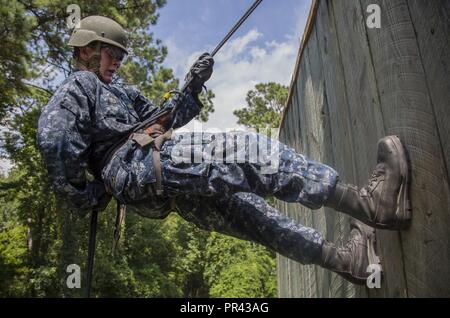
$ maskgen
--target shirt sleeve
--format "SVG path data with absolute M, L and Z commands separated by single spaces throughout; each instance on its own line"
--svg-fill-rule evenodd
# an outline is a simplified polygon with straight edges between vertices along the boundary
M 137 112 L 142 122 L 143 121 L 155 114 L 167 108 L 172 109 L 176 105 L 177 96 L 173 96 L 166 101 L 164 103 L 161 108 L 157 107 L 137 90 L 135 87 L 130 86 L 125 88 L 128 96 L 133 103 L 135 111 Z M 174 129 L 182 127 L 188 123 L 199 114 L 203 106 L 196 94 L 186 93 L 182 99 L 181 104 L 178 108 L 177 112 L 174 116 L 173 121 L 173 127 Z
M 176 129 L 181 127 L 187 124 L 194 118 L 199 114 L 203 106 L 198 98 L 197 94 L 185 93 L 181 99 L 181 103 L 178 108 L 172 119 L 173 123 L 173 128 Z M 176 100 L 176 96 L 175 96 L 166 101 L 163 107 L 168 107 L 172 108 L 175 107 Z
M 95 75 L 85 72 L 81 72 L 62 85 L 44 108 L 38 123 L 38 144 L 48 171 L 49 177 L 56 194 L 68 204 L 68 208 L 83 216 L 93 209 L 104 209 L 111 197 L 106 194 L 104 186 L 100 181 L 95 180 L 89 181 L 86 174 L 91 143 L 90 126 L 91 125 L 90 112 L 95 101 L 95 93 L 98 84 Z
M 124 86 L 125 91 L 132 103 L 134 109 L 138 115 L 141 121 L 143 121 L 150 117 L 154 114 L 161 110 L 153 104 L 153 103 L 140 93 L 138 89 L 134 86 Z

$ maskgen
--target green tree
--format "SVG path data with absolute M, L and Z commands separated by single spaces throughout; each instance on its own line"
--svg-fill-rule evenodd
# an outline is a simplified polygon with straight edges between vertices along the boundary
M 205 277 L 210 287 L 210 297 L 232 297 L 247 298 L 276 297 L 276 267 L 275 254 L 269 251 L 257 244 L 226 236 L 216 233 L 212 233 L 208 239 L 205 258 L 207 265 L 205 269 Z
M 288 94 L 288 87 L 277 83 L 269 82 L 271 83 L 261 83 L 256 85 L 254 90 L 249 91 L 246 98 L 247 106 L 241 109 L 233 111 L 233 113 L 238 119 L 238 123 L 250 128 L 266 130 L 272 128 L 278 128 L 281 122 L 281 116 Z
M 17 214 L 17 208 L 15 202 L 7 203 L 9 199 L 8 195 L 11 189 L 10 185 L 7 178 L 2 177 L 0 180 L 0 204 L 2 207 L 0 214 L 0 281 L 2 285 L 8 286 L 8 288 L 0 288 L 0 297 L 16 297 L 22 295 L 26 292 L 27 281 L 29 269 L 27 265 L 28 256 L 27 241 L 28 228 L 24 225 L 20 224 Z
M 66 16 L 66 7 L 74 2 L 70 0 L 0 0 L 0 42 L 2 46 L 0 53 L 0 119 L 24 104 L 23 99 L 18 97 L 30 97 L 33 92 L 29 90 L 38 84 L 43 90 L 51 92 L 57 82 L 53 81 L 60 71 L 66 74 L 71 70 L 72 62 L 72 50 L 67 44 L 71 31 L 67 29 Z M 97 15 L 108 16 L 122 24 L 129 34 L 130 46 L 132 54 L 125 64 L 120 68 L 120 75 L 126 83 L 136 84 L 147 97 L 156 102 L 161 102 L 163 93 L 179 86 L 179 81 L 174 78 L 173 71 L 161 65 L 167 55 L 167 49 L 159 39 L 155 39 L 151 30 L 151 26 L 156 24 L 159 15 L 156 11 L 165 5 L 166 0 L 136 1 L 109 0 L 94 3 L 87 0 L 80 0 L 76 2 L 80 6 L 82 16 Z M 212 103 L 208 103 L 206 109 L 212 112 Z M 203 118 L 208 115 L 203 112 Z
M 32 95 L 28 89 L 37 83 L 30 84 L 32 80 L 42 85 L 44 89 L 51 89 L 53 80 L 59 71 L 68 72 L 71 66 L 71 49 L 66 44 L 70 35 L 66 22 L 66 7 L 73 2 L 69 0 L 59 0 L 55 1 L 45 0 L 15 0 L 11 1 L 1 0 L 0 19 L 0 39 L 2 46 L 0 57 L 1 70 L 0 75 L 0 114 L 5 116 L 7 112 L 23 105 L 23 100 L 16 97 Z M 84 0 L 76 2 L 81 7 L 82 17 L 94 14 L 109 16 L 120 22 L 131 34 L 131 46 L 139 49 L 125 69 L 131 71 L 143 65 L 141 72 L 133 79 L 143 87 L 149 87 L 153 78 L 163 81 L 169 85 L 175 85 L 172 72 L 160 66 L 167 53 L 167 49 L 159 41 L 155 41 L 148 27 L 156 22 L 158 17 L 157 10 L 165 4 L 165 0 L 135 2 L 131 1 L 110 0 L 94 3 Z

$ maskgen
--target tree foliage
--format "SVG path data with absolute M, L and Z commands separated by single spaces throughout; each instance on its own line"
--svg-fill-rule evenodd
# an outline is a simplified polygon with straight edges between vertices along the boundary
M 205 277 L 210 286 L 210 295 L 213 297 L 243 297 L 247 298 L 276 297 L 276 262 L 274 253 L 269 251 L 257 244 L 230 237 L 224 236 L 217 233 L 212 233 L 208 239 L 206 253 L 207 265 L 205 271 Z
M 281 122 L 281 114 L 287 98 L 288 92 L 288 87 L 274 82 L 262 83 L 256 85 L 254 90 L 250 90 L 247 94 L 246 98 L 247 106 L 241 109 L 234 111 L 234 115 L 238 118 L 238 123 L 250 128 L 253 128 L 259 130 L 266 130 L 272 128 L 278 128 Z
M 2 126 L 1 155 L 8 158 L 15 165 L 8 175 L 0 177 L 0 297 L 82 297 L 84 290 L 67 288 L 67 265 L 78 264 L 82 270 L 82 287 L 85 275 L 89 218 L 81 219 L 61 208 L 49 185 L 46 172 L 36 144 L 37 121 L 41 110 L 62 78 L 70 72 L 72 52 L 66 44 L 70 33 L 66 26 L 66 8 L 73 0 L 0 0 L 0 44 L 0 118 Z M 174 214 L 163 220 L 150 220 L 128 212 L 117 256 L 113 257 L 111 251 L 116 206 L 113 201 L 104 212 L 99 215 L 99 222 L 92 294 L 96 297 L 244 297 L 276 296 L 273 254 L 254 244 L 203 231 Z M 180 85 L 171 70 L 161 66 L 168 52 L 161 40 L 154 38 L 150 27 L 157 22 L 159 9 L 165 4 L 165 0 L 110 0 L 98 2 L 80 0 L 76 3 L 81 7 L 82 17 L 94 14 L 108 16 L 122 24 L 130 34 L 132 55 L 122 67 L 120 73 L 124 82 L 137 85 L 147 97 L 159 104 L 164 93 Z M 206 121 L 213 108 L 214 93 L 210 91 L 201 97 L 205 106 L 198 119 Z

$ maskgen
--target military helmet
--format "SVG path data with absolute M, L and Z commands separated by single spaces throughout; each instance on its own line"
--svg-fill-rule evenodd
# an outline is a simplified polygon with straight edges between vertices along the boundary
M 80 20 L 80 27 L 74 29 L 68 44 L 69 46 L 78 47 L 83 47 L 95 41 L 99 41 L 105 43 L 118 47 L 127 52 L 127 36 L 121 25 L 109 18 L 101 16 L 89 16 Z

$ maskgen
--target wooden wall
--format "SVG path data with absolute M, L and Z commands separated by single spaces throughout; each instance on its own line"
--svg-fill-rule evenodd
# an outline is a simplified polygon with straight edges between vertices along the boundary
M 291 85 L 289 98 L 280 129 L 280 140 L 302 153 L 336 168 L 343 181 L 364 186 L 376 164 L 376 146 L 379 138 L 390 134 L 398 135 L 406 144 L 412 164 L 412 195 L 413 219 L 411 228 L 403 232 L 377 230 L 378 246 L 383 264 L 384 274 L 381 289 L 369 289 L 352 285 L 334 274 L 315 266 L 305 266 L 280 256 L 278 258 L 279 297 L 450 297 L 450 191 L 449 187 L 450 143 L 450 0 L 318 0 L 313 2 L 308 23 L 301 46 Z M 319 229 L 332 241 L 345 243 L 349 232 L 348 217 L 328 209 L 312 211 L 297 204 L 278 203 L 279 208 L 301 223 Z M 378 4 L 381 8 L 381 29 L 369 29 L 366 24 L 368 4 Z

